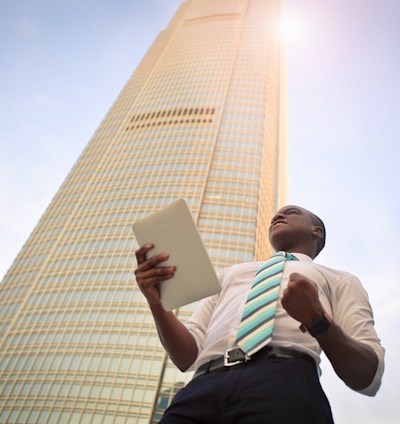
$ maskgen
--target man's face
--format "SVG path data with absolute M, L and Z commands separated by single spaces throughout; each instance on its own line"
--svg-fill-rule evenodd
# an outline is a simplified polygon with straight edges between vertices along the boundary
M 313 242 L 315 226 L 310 212 L 300 207 L 291 205 L 281 208 L 272 219 L 269 229 L 269 237 L 271 244 L 275 250 L 292 250 Z

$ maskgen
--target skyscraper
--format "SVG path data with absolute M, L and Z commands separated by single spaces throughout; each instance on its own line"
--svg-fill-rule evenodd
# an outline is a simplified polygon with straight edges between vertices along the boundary
M 285 67 L 276 25 L 282 11 L 279 0 L 186 0 L 181 6 L 166 29 L 161 32 L 109 111 L 45 212 L 0 285 L 0 369 L 1 423 L 147 423 L 157 418 L 173 394 L 188 378 L 169 363 L 159 342 L 145 300 L 136 287 L 133 274 L 135 242 L 130 226 L 134 221 L 181 197 L 187 200 L 216 269 L 238 262 L 262 258 L 269 254 L 267 227 L 271 215 L 285 199 Z M 176 312 L 184 319 L 194 306 L 189 306 Z

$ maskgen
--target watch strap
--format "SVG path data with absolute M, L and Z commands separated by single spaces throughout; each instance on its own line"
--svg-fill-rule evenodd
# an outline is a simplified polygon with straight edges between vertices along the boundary
M 308 332 L 314 337 L 318 337 L 323 335 L 326 334 L 330 327 L 333 320 L 332 319 L 328 314 L 325 310 L 324 313 L 321 317 L 319 317 L 312 321 L 310 325 L 306 326 L 302 323 L 299 328 L 303 332 Z

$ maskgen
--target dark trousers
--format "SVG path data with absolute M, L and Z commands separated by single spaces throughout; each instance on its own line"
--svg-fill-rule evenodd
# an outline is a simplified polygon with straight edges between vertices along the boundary
M 297 359 L 260 359 L 225 369 L 214 371 L 195 378 L 185 387 L 178 392 L 159 423 L 166 424 L 296 424 L 332 424 L 333 420 L 329 403 L 322 389 L 315 369 L 309 364 Z

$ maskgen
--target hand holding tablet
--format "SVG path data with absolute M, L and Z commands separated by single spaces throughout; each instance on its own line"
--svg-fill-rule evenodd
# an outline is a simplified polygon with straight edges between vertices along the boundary
M 221 288 L 215 271 L 186 202 L 181 199 L 171 204 L 133 224 L 133 230 L 140 246 L 150 243 L 154 245 L 150 255 L 154 256 L 164 253 L 169 254 L 169 259 L 163 262 L 163 266 L 175 265 L 176 269 L 173 278 L 162 282 L 159 287 L 162 303 L 166 310 L 175 309 L 219 292 Z

